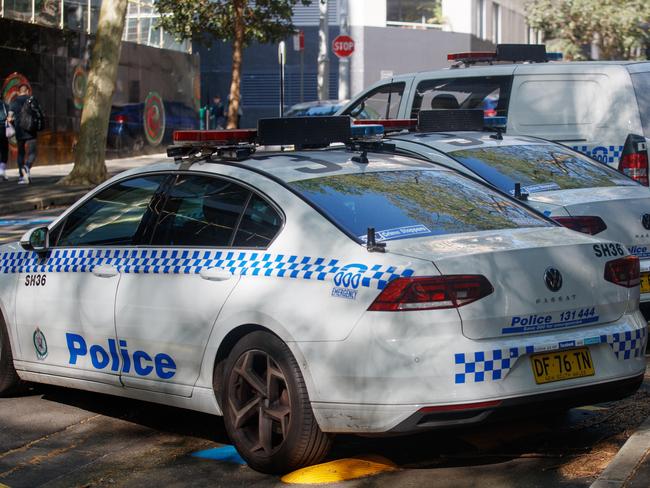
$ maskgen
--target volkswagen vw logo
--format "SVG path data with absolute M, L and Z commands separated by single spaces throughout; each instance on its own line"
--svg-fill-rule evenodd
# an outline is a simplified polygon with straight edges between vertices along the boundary
M 650 214 L 647 213 L 642 216 L 642 224 L 645 229 L 650 230 Z
M 562 286 L 563 280 L 560 271 L 554 268 L 550 267 L 545 270 L 544 276 L 544 280 L 547 288 L 551 291 L 556 292 L 560 290 Z

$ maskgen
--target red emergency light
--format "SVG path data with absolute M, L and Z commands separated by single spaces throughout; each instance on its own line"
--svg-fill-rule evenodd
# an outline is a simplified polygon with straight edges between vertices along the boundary
M 228 129 L 226 130 L 185 130 L 175 131 L 173 135 L 173 141 L 177 144 L 200 143 L 208 143 L 216 145 L 233 145 L 245 143 L 254 143 L 257 137 L 257 130 L 253 129 Z
M 408 130 L 415 130 L 417 127 L 417 119 L 383 119 L 375 120 L 366 119 L 362 120 L 354 120 L 353 123 L 355 125 L 382 125 L 385 132 Z
M 476 51 L 474 52 L 448 53 L 447 57 L 448 61 L 472 62 L 491 61 L 497 61 L 496 52 L 490 51 Z

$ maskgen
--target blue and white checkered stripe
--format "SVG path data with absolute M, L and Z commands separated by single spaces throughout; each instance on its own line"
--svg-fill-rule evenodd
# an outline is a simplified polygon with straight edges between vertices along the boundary
M 520 357 L 537 352 L 565 349 L 581 346 L 607 343 L 612 349 L 618 360 L 624 360 L 641 357 L 645 348 L 647 336 L 647 327 L 633 330 L 572 341 L 565 341 L 555 344 L 531 345 L 531 344 L 488 351 L 476 351 L 469 353 L 458 353 L 454 354 L 455 372 L 455 383 L 460 384 L 500 380 L 504 379 Z
M 619 360 L 623 360 L 641 357 L 645 350 L 647 334 L 647 328 L 643 328 L 632 331 L 627 331 L 605 336 L 601 336 L 601 342 L 607 342 L 611 347 Z
M 573 146 L 572 149 L 585 154 L 604 163 L 618 163 L 623 150 L 623 146 L 596 146 L 591 148 L 588 146 L 584 145 L 582 146 Z
M 337 259 L 246 251 L 181 250 L 129 249 L 54 249 L 44 261 L 36 253 L 15 251 L 0 255 L 0 273 L 50 273 L 89 272 L 98 265 L 113 265 L 122 273 L 198 274 L 202 268 L 220 267 L 229 271 L 235 275 L 248 276 L 261 276 L 324 281 L 331 280 L 339 271 L 350 271 L 361 275 L 359 284 L 364 287 L 382 289 L 392 280 L 401 277 L 407 277 L 413 274 L 413 269 L 382 265 L 368 265 L 353 263 L 344 263 Z

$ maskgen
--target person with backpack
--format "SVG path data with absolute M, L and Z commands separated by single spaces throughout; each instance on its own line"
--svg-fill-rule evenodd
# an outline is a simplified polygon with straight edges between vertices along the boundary
M 6 132 L 7 122 L 9 112 L 9 108 L 5 102 L 0 97 L 0 181 L 7 181 L 6 172 L 6 168 L 8 160 L 8 155 L 9 143 Z
M 26 184 L 30 182 L 30 171 L 32 166 L 35 161 L 37 153 L 37 132 L 43 129 L 43 115 L 38 102 L 34 96 L 29 95 L 29 87 L 25 84 L 21 84 L 18 90 L 18 96 L 11 102 L 8 120 L 14 126 L 18 149 L 18 153 L 17 162 L 20 176 L 17 184 Z

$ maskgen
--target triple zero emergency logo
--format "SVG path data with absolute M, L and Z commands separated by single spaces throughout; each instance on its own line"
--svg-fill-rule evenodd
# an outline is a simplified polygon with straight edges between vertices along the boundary
M 331 295 L 333 297 L 350 299 L 352 300 L 356 299 L 357 294 L 357 290 L 361 284 L 363 273 L 368 270 L 367 266 L 359 264 L 352 264 L 346 266 L 334 275 L 333 280 L 335 286 L 332 290 Z

